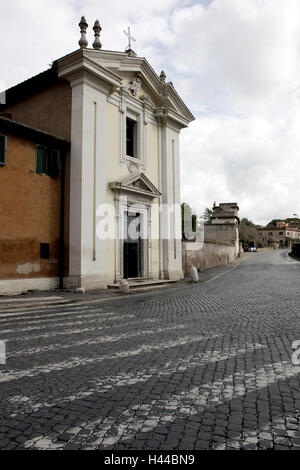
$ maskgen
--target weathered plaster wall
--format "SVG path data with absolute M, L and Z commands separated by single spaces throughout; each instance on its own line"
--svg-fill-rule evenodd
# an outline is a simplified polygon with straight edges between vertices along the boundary
M 220 223 L 222 224 L 217 224 L 205 225 L 204 235 L 205 237 L 205 242 L 209 243 L 211 242 L 213 243 L 218 242 L 216 243 L 234 244 L 235 246 L 236 257 L 239 253 L 240 248 L 239 237 L 239 230 L 238 225 L 232 223 L 228 223 L 224 224 Z
M 61 200 L 61 178 L 54 179 L 44 175 L 36 174 L 36 144 L 19 137 L 7 135 L 7 164 L 0 167 L 0 212 L 1 216 L 0 231 L 0 279 L 36 278 L 41 277 L 57 277 L 59 273 L 60 210 Z M 50 243 L 50 260 L 40 260 L 40 243 Z
M 183 242 L 183 268 L 186 275 L 190 275 L 190 269 L 192 265 L 202 272 L 208 269 L 229 264 L 233 262 L 237 259 L 236 250 L 234 245 L 227 244 L 213 243 L 204 243 L 202 250 L 193 250 L 193 242 Z

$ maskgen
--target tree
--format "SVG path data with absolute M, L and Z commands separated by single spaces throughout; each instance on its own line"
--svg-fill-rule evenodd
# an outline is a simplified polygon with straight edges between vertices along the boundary
M 206 208 L 203 215 L 204 221 L 204 223 L 206 223 L 210 224 L 211 222 L 211 218 L 213 211 L 211 209 L 207 208 Z
M 296 225 L 300 224 L 300 219 L 296 217 L 292 218 L 289 218 L 285 219 L 285 222 L 292 225 L 294 224 L 298 224 Z
M 256 241 L 257 237 L 257 230 L 258 226 L 253 223 L 254 222 L 248 220 L 247 218 L 243 218 L 240 223 L 239 232 L 240 236 L 240 240 L 243 245 L 243 246 L 248 247 L 249 245 L 253 245 Z
M 284 220 L 281 219 L 274 219 L 266 225 L 268 226 L 266 227 L 276 227 L 277 222 L 280 222 Z
M 279 222 L 284 222 L 288 224 L 294 224 L 292 223 L 299 224 L 300 224 L 300 219 L 296 217 L 292 218 L 280 219 L 274 219 L 266 225 L 268 226 L 266 227 L 276 227 L 276 223 Z

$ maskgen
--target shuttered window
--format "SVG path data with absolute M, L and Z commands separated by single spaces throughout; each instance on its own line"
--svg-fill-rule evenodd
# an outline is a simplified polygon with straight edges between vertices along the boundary
M 46 150 L 45 152 L 46 148 L 39 145 L 37 145 L 36 154 L 36 172 L 40 174 L 46 174 Z
M 53 178 L 57 178 L 59 170 L 59 152 L 60 151 L 51 149 L 50 153 L 49 151 L 48 161 L 49 165 L 47 174 Z
M 59 172 L 59 168 L 60 154 L 59 150 L 53 149 L 39 145 L 37 145 L 36 152 L 36 172 L 39 174 L 44 174 L 49 176 L 53 178 L 57 178 Z
M 0 135 L 0 165 L 3 166 L 6 164 L 6 143 L 7 139 L 6 136 L 2 135 Z

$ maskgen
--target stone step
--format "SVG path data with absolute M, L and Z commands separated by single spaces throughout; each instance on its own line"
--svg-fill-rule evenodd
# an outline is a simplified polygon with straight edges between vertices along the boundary
M 149 287 L 159 286 L 172 284 L 177 282 L 179 281 L 169 280 L 152 279 L 146 278 L 138 278 L 136 279 L 128 279 L 128 281 L 130 289 L 144 288 Z M 116 283 L 108 285 L 108 289 L 119 289 L 119 282 Z

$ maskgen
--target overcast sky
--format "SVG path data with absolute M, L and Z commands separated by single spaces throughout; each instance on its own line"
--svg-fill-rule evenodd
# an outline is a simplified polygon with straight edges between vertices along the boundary
M 215 202 L 239 202 L 241 216 L 262 224 L 274 218 L 287 218 L 300 211 L 300 0 L 127 0 L 9 0 L 0 0 L 1 62 L 0 91 L 45 70 L 52 61 L 78 48 L 79 32 L 78 24 L 81 15 L 85 15 L 90 26 L 88 35 L 91 45 L 93 41 L 92 27 L 95 19 L 99 18 L 102 28 L 101 39 L 104 49 L 124 50 L 127 44 L 123 31 L 130 25 L 136 40 L 133 47 L 139 56 L 145 56 L 158 73 L 163 69 L 197 120 L 181 134 L 181 182 L 182 200 L 201 210 Z

